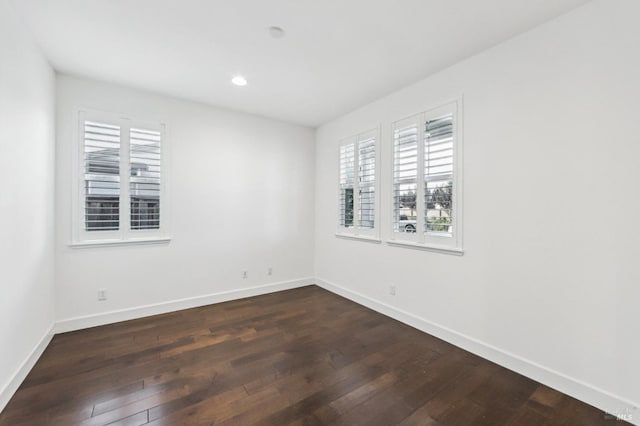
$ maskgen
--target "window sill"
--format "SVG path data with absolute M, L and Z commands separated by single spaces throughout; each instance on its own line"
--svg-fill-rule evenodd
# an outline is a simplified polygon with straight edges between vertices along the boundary
M 370 236 L 341 233 L 335 233 L 335 236 L 339 238 L 355 240 L 359 240 L 367 242 L 376 243 L 380 243 L 383 241 L 379 238 Z
M 464 255 L 464 250 L 460 248 L 451 247 L 439 245 L 419 243 L 411 241 L 387 240 L 386 243 L 391 246 L 411 248 L 453 255 L 462 256 Z
M 74 242 L 68 245 L 72 248 L 82 248 L 97 247 L 110 246 L 133 245 L 167 244 L 171 241 L 171 237 L 156 237 L 152 238 L 138 238 L 125 240 L 117 239 L 94 240 L 90 241 Z

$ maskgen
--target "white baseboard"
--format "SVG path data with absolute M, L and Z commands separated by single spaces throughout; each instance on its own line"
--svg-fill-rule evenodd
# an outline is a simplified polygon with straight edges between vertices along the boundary
M 631 401 L 559 372 L 451 329 L 346 288 L 319 278 L 314 281 L 320 287 L 395 319 L 493 362 L 589 404 L 604 411 L 636 425 L 640 425 L 640 412 L 638 403 Z
M 65 319 L 57 321 L 54 329 L 55 333 L 60 333 L 109 324 L 159 314 L 197 307 L 255 296 L 314 284 L 314 279 L 309 277 L 300 279 L 280 282 L 245 288 L 226 291 L 188 298 L 181 299 L 102 313 Z
M 5 408 L 8 403 L 20 386 L 42 354 L 47 347 L 53 337 L 53 324 L 43 336 L 7 383 L 0 390 L 0 413 Z

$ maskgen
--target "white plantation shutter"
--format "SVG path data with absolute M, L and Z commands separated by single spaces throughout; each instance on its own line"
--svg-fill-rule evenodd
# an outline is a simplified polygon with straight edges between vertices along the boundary
M 355 176 L 355 143 L 351 143 L 340 146 L 340 167 L 339 220 L 340 227 L 353 227 L 354 213 L 354 198 Z
M 130 184 L 130 222 L 132 230 L 159 229 L 160 225 L 161 166 L 161 132 L 152 130 L 145 130 L 131 127 L 129 140 Z
M 118 230 L 120 226 L 119 216 L 120 212 L 120 163 L 121 131 L 120 126 L 85 120 L 83 124 L 83 150 L 82 162 L 84 187 L 83 192 L 84 205 L 83 210 L 84 231 L 109 231 Z
M 454 162 L 454 115 L 450 113 L 425 121 L 424 146 L 424 179 L 425 207 L 424 229 L 426 233 L 435 232 L 451 235 L 453 231 L 453 184 Z
M 368 137 L 358 141 L 358 147 L 359 154 L 358 161 L 358 167 L 359 171 L 358 182 L 359 187 L 358 190 L 359 197 L 358 204 L 358 226 L 362 229 L 373 229 L 375 225 L 375 186 L 376 180 L 375 176 L 376 160 L 375 137 Z
M 74 225 L 73 236 L 74 244 L 94 244 L 158 240 L 167 240 L 161 218 L 161 207 L 163 203 L 164 184 L 162 167 L 164 143 L 164 124 L 138 122 L 116 115 L 92 111 L 79 111 L 78 166 L 75 175 L 79 184 L 73 200 L 76 207 L 73 214 Z
M 376 195 L 378 182 L 376 178 L 377 158 L 377 139 L 379 134 L 379 130 L 372 130 L 343 140 L 340 145 L 339 188 L 339 211 L 338 232 L 354 236 L 377 237 L 376 216 Z
M 394 199 L 393 210 L 393 232 L 406 232 L 411 233 L 416 231 L 416 222 L 415 218 L 417 206 L 418 150 L 418 128 L 416 120 L 410 119 L 394 124 L 393 136 L 394 141 L 393 186 L 393 195 Z
M 461 192 L 461 171 L 458 167 L 462 164 L 459 142 L 458 103 L 457 101 L 406 119 L 393 124 L 394 153 L 393 170 L 393 232 L 390 238 L 400 244 L 416 245 L 461 254 L 462 239 L 460 230 Z

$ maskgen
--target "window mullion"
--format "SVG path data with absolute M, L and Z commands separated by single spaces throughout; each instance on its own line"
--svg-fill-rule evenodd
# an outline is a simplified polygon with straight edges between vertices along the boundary
M 354 149 L 354 190 L 353 188 L 354 196 L 354 215 L 353 226 L 354 232 L 358 233 L 360 225 L 360 181 L 361 177 L 360 164 L 360 142 L 359 137 L 355 140 Z
M 77 205 L 74 206 L 74 210 L 77 216 L 77 221 L 74 225 L 78 237 L 73 240 L 77 240 L 84 236 L 86 232 L 85 216 L 86 210 L 85 177 L 85 156 L 84 152 L 85 148 L 84 131 L 86 115 L 82 110 L 78 115 L 78 137 L 77 135 L 78 144 L 76 149 L 77 159 L 75 165 L 77 172 L 77 190 L 76 194 L 78 201 Z
M 121 234 L 123 239 L 128 239 L 131 234 L 131 225 L 130 220 L 131 216 L 130 183 L 130 123 L 124 121 L 121 127 L 121 149 L 120 172 L 121 185 L 120 200 L 120 220 Z
M 419 242 L 424 242 L 425 240 L 424 234 L 425 234 L 424 222 L 425 218 L 424 211 L 425 182 L 424 173 L 425 154 L 424 139 L 424 114 L 421 114 L 417 119 L 416 127 L 417 125 L 417 164 L 416 187 L 416 235 Z

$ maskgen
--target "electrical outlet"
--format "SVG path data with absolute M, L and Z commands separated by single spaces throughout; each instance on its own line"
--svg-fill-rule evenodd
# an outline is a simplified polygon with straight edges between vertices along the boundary
M 98 299 L 99 301 L 103 301 L 107 300 L 107 290 L 106 288 L 102 288 L 98 290 Z
M 395 284 L 391 284 L 389 288 L 389 294 L 393 296 L 397 295 L 396 294 L 396 286 Z
M 267 275 L 272 275 L 273 273 L 273 269 L 270 265 L 267 270 Z
M 242 277 L 243 279 L 247 279 L 248 277 L 248 272 L 247 270 L 243 270 L 242 273 Z

